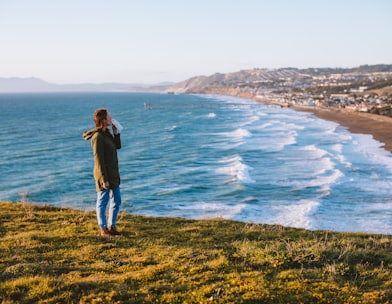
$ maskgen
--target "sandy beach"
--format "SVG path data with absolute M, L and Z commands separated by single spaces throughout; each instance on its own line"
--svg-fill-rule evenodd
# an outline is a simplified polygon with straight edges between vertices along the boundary
M 320 118 L 336 122 L 345 127 L 347 127 L 350 132 L 361 134 L 368 134 L 372 135 L 374 139 L 384 144 L 385 149 L 392 153 L 392 118 L 385 116 L 373 114 L 356 112 L 351 112 L 343 110 L 317 107 L 293 106 L 292 108 L 299 111 L 311 112 Z

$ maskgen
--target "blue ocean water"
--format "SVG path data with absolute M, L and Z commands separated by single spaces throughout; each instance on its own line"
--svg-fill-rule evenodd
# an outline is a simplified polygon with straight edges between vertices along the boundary
M 123 210 L 142 215 L 182 217 L 197 219 L 219 217 L 249 222 L 274 224 L 311 229 L 328 229 L 338 231 L 359 231 L 392 234 L 392 155 L 369 135 L 352 134 L 336 123 L 319 119 L 312 114 L 274 106 L 260 104 L 250 100 L 221 96 L 121 93 L 64 93 L 60 94 L 0 94 L 0 110 L 2 114 L 0 129 L 0 200 L 44 203 L 90 210 L 94 209 L 96 197 L 92 172 L 93 160 L 90 143 L 82 140 L 82 132 L 93 127 L 92 114 L 97 107 L 107 107 L 124 128 L 122 132 L 122 148 L 119 152 L 120 170 L 122 181 Z

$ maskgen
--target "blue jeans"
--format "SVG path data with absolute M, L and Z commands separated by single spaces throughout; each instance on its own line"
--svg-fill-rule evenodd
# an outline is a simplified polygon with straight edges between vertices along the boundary
M 113 189 L 109 189 L 98 192 L 97 191 L 96 211 L 98 223 L 99 227 L 105 229 L 109 226 L 110 227 L 116 227 L 116 222 L 119 210 L 121 203 L 121 198 L 120 187 Z M 109 214 L 108 220 L 106 220 L 106 209 L 110 199 Z

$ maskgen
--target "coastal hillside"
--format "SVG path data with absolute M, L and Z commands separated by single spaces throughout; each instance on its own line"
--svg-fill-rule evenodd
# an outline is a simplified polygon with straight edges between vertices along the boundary
M 338 233 L 327 231 L 312 231 L 276 226 L 245 223 L 219 219 L 193 220 L 174 218 L 136 216 L 120 212 L 118 227 L 123 236 L 104 238 L 98 236 L 94 212 L 60 208 L 44 205 L 0 202 L 2 212 L 0 220 L 0 303 L 331 303 L 392 303 L 392 236 L 355 233 Z
M 203 93 L 220 88 L 235 88 L 250 93 L 257 94 L 259 90 L 262 91 L 268 89 L 275 93 L 304 90 L 305 91 L 317 86 L 326 88 L 346 86 L 352 86 L 355 91 L 356 85 L 363 85 L 368 84 L 369 88 L 364 89 L 364 91 L 376 88 L 380 88 L 392 86 L 392 65 L 367 65 L 354 68 L 312 68 L 304 69 L 292 68 L 270 69 L 258 69 L 244 70 L 226 74 L 218 73 L 208 76 L 197 76 L 171 86 L 169 90 L 180 93 Z
M 367 65 L 354 68 L 317 68 L 299 69 L 295 68 L 269 69 L 259 69 L 245 70 L 227 74 L 217 73 L 210 76 L 204 76 L 194 77 L 170 87 L 165 91 L 175 93 L 195 93 L 220 94 L 250 98 L 287 106 L 292 105 L 319 106 L 344 108 L 351 110 L 391 116 L 392 92 L 392 65 Z

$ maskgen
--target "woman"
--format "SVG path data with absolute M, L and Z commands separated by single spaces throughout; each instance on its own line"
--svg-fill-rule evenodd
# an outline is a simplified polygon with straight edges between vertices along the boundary
M 96 210 L 98 223 L 100 230 L 100 236 L 107 237 L 113 235 L 121 235 L 116 229 L 116 223 L 119 210 L 121 204 L 120 179 L 118 164 L 117 149 L 121 149 L 121 142 L 120 135 L 116 127 L 112 123 L 111 116 L 106 108 L 100 108 L 95 111 L 94 116 L 95 128 L 89 131 L 84 132 L 83 137 L 86 140 L 91 139 L 91 143 L 94 157 L 94 178 L 96 182 L 97 199 L 96 204 Z M 108 219 L 106 219 L 106 209 L 110 199 L 109 214 Z M 113 134 L 109 131 L 109 126 L 112 126 Z

